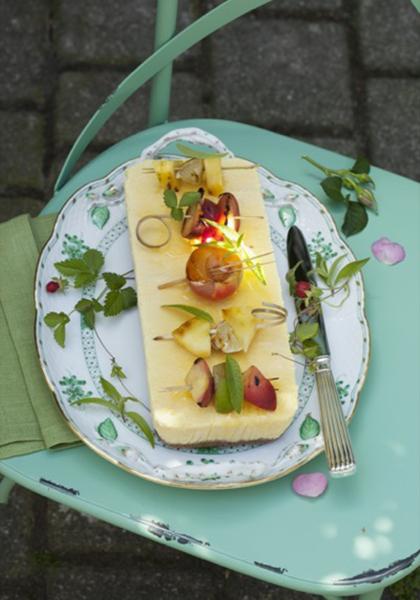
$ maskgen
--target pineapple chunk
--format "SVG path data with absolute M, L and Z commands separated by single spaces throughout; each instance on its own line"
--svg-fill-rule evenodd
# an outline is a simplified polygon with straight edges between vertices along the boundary
M 221 161 L 220 157 L 213 157 L 204 159 L 204 167 L 205 171 L 206 185 L 208 192 L 214 196 L 217 196 L 223 192 L 223 181 L 222 174 Z
M 241 307 L 234 307 L 222 309 L 223 317 L 224 321 L 230 325 L 244 352 L 247 351 L 257 331 L 256 324 L 257 326 L 257 321 L 251 313 L 251 308 L 247 306 Z
M 211 323 L 202 319 L 195 317 L 181 324 L 181 325 L 172 332 L 172 336 L 176 342 L 194 355 L 203 358 L 208 358 L 211 354 L 211 344 L 210 331 Z
M 154 160 L 154 169 L 160 183 L 163 188 L 167 189 L 167 188 L 171 189 L 176 188 L 177 183 L 175 173 L 175 165 L 174 161 L 161 159 L 163 160 Z

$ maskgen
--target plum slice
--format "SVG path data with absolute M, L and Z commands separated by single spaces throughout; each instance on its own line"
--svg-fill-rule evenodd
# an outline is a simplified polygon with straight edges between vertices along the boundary
M 206 361 L 201 358 L 197 358 L 194 362 L 185 379 L 186 384 L 190 386 L 190 392 L 195 402 L 201 407 L 206 407 L 210 404 L 214 394 L 214 380 L 208 365 Z
M 243 373 L 244 391 L 244 396 L 245 400 L 262 409 L 272 411 L 276 410 L 277 404 L 276 392 L 271 382 L 260 372 L 258 368 L 252 365 Z

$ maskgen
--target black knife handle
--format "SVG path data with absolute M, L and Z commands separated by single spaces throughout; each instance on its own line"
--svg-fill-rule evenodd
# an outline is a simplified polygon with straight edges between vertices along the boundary
M 308 274 L 312 269 L 312 265 L 310 257 L 304 237 L 300 229 L 296 226 L 292 226 L 288 231 L 287 240 L 287 251 L 289 266 L 289 268 L 293 268 L 297 263 L 301 262 L 301 265 L 296 269 L 295 276 L 297 281 L 315 282 L 313 276 Z

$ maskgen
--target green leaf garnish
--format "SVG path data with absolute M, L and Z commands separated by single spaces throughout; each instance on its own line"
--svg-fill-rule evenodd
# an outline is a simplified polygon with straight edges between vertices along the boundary
M 106 284 L 109 289 L 113 290 L 122 288 L 125 284 L 126 283 L 126 279 L 124 276 L 113 273 L 107 272 L 102 274 L 103 279 L 104 279 Z
M 225 367 L 226 383 L 230 401 L 234 409 L 238 413 L 240 413 L 242 409 L 244 398 L 244 392 L 242 375 L 239 363 L 231 356 L 227 354 Z
M 179 207 L 188 207 L 193 205 L 200 201 L 202 196 L 200 192 L 185 192 L 181 198 L 179 203 Z
M 127 378 L 121 366 L 119 365 L 114 361 L 112 364 L 111 375 L 111 377 L 115 377 L 119 379 L 123 379 Z
M 133 421 L 145 435 L 152 447 L 155 447 L 155 442 L 153 433 L 146 421 L 140 414 L 133 412 L 126 412 L 125 415 Z
M 53 335 L 56 341 L 60 346 L 64 348 L 65 344 L 65 326 L 70 320 L 69 316 L 63 312 L 58 313 L 54 312 L 50 312 L 44 317 L 44 321 L 47 326 L 54 329 Z
M 336 280 L 337 283 L 343 280 L 349 279 L 361 270 L 364 265 L 371 259 L 366 258 L 365 259 L 357 260 L 349 263 L 342 268 L 338 274 Z
M 239 235 L 236 231 L 226 226 L 209 219 L 201 219 L 207 224 L 219 230 L 224 235 L 224 241 L 217 242 L 215 245 L 221 247 L 225 247 L 228 251 L 237 253 L 241 259 L 246 265 L 254 276 L 264 285 L 268 285 L 265 278 L 263 269 L 257 260 L 253 258 L 251 253 L 243 241 L 243 235 Z
M 169 208 L 176 208 L 178 203 L 176 193 L 172 190 L 166 189 L 164 192 L 163 197 L 164 195 L 164 201 L 165 205 Z
M 74 401 L 71 403 L 72 405 L 95 404 L 100 405 L 108 409 L 113 411 L 118 412 L 118 408 L 111 402 L 102 398 L 98 397 L 86 397 Z
M 316 336 L 319 330 L 319 326 L 317 322 L 307 322 L 303 323 L 299 323 L 296 327 L 295 331 L 297 337 L 299 341 L 303 342 L 312 338 Z
M 207 312 L 201 309 L 192 306 L 181 304 L 170 304 L 166 305 L 162 305 L 162 308 L 174 308 L 182 310 L 191 314 L 200 319 L 213 323 L 214 321 L 213 317 Z
M 109 381 L 102 377 L 100 379 L 101 385 L 105 394 L 109 396 L 112 400 L 112 401 L 118 405 L 121 401 L 122 397 L 120 393 Z
M 187 157 L 192 158 L 205 159 L 210 158 L 223 157 L 227 155 L 227 153 L 208 152 L 197 149 L 186 145 L 181 143 L 176 143 L 176 147 L 180 153 Z
M 104 261 L 104 257 L 102 253 L 95 249 L 88 249 L 80 259 L 69 259 L 64 261 L 56 262 L 55 265 L 56 269 L 63 275 L 70 277 L 74 277 L 74 285 L 76 288 L 85 286 L 93 282 L 97 279 L 99 272 L 103 265 Z
M 184 212 L 183 212 L 182 208 L 172 208 L 170 213 L 172 218 L 177 221 L 182 221 L 184 216 Z
M 110 316 L 114 316 L 125 310 L 135 306 L 137 302 L 137 295 L 134 289 L 130 287 L 120 289 L 113 289 L 108 292 L 105 298 L 104 307 L 104 314 L 106 317 Z
M 358 203 L 354 202 L 349 202 L 342 227 L 342 231 L 346 236 L 350 236 L 358 233 L 363 230 L 366 226 L 368 222 L 368 217 L 367 212 L 364 206 Z

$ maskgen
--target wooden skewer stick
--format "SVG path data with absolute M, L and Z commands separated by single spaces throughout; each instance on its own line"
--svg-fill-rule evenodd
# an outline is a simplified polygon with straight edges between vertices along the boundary
M 185 278 L 181 278 L 164 283 L 159 285 L 158 288 L 159 289 L 164 289 L 183 283 L 187 281 L 188 280 L 184 277 Z
M 182 385 L 168 386 L 159 390 L 161 392 L 166 392 L 189 391 L 192 389 L 192 385 L 186 384 Z M 281 378 L 277 377 L 272 377 L 267 379 L 270 381 L 277 381 Z
M 240 216 L 231 216 L 230 218 L 234 219 L 233 220 L 252 219 L 264 219 L 264 216 L 260 215 L 242 215 Z M 191 215 L 184 215 L 184 218 L 187 219 L 193 218 L 193 216 Z

